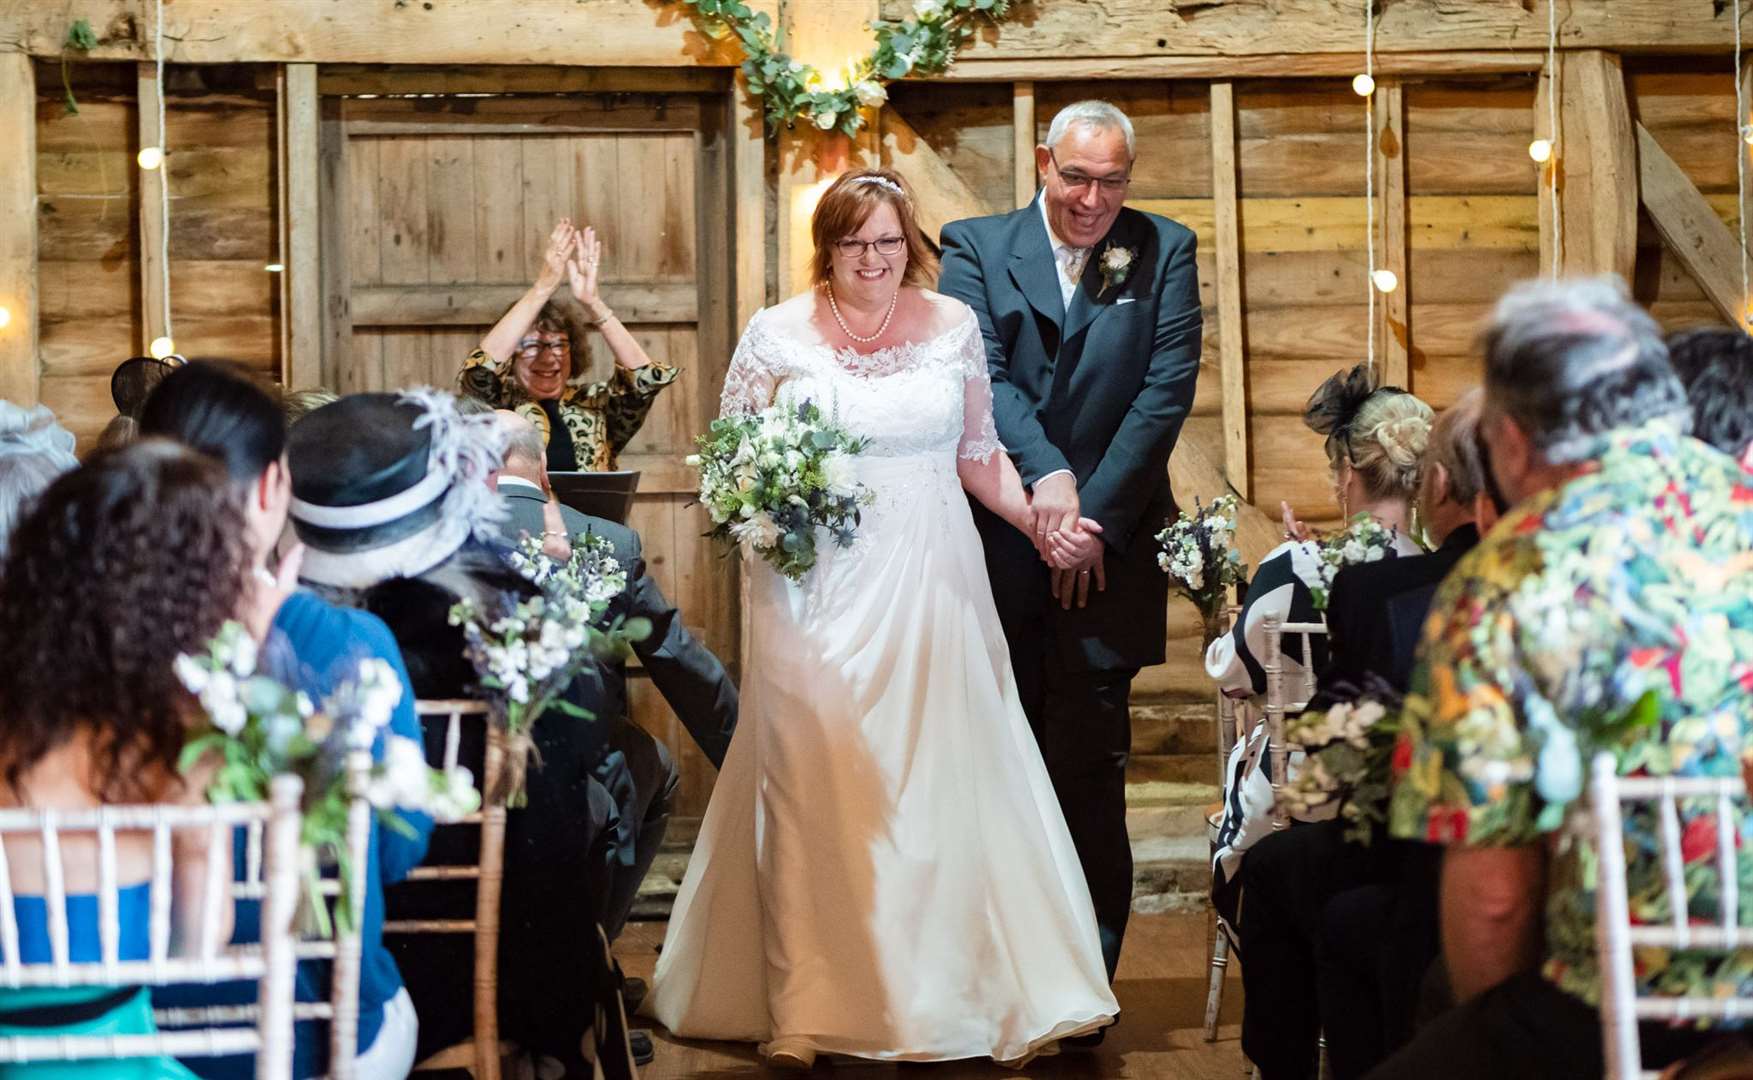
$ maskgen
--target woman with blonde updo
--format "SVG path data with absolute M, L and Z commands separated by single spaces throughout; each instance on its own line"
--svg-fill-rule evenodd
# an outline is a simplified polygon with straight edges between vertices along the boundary
M 1346 521 L 1364 513 L 1395 533 L 1395 555 L 1423 553 L 1412 535 L 1412 511 L 1435 417 L 1429 405 L 1398 387 L 1378 387 L 1369 365 L 1361 364 L 1328 378 L 1309 399 L 1302 418 L 1307 426 L 1324 437 L 1336 507 Z M 1286 622 L 1320 622 L 1307 581 L 1317 580 L 1318 547 L 1303 524 L 1293 520 L 1286 507 L 1287 540 L 1265 556 L 1247 590 L 1247 600 L 1233 631 L 1211 644 L 1204 659 L 1207 672 L 1232 698 L 1264 694 L 1264 624 L 1270 616 Z M 1265 734 L 1262 724 L 1249 739 L 1238 741 L 1226 768 L 1223 819 L 1219 826 L 1213 892 L 1220 911 L 1232 895 L 1243 852 L 1271 828 L 1271 786 L 1264 768 Z M 1305 666 L 1318 672 L 1327 662 L 1326 641 L 1313 639 L 1305 660 L 1301 638 L 1286 637 L 1282 658 L 1287 685 L 1301 685 Z

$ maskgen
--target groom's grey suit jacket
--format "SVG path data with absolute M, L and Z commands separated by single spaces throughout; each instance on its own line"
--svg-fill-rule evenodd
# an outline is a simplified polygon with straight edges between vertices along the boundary
M 1195 260 L 1195 236 L 1188 228 L 1162 217 L 1123 207 L 1105 239 L 1093 247 L 1072 302 L 1065 305 L 1040 206 L 1032 204 L 1009 214 L 954 222 L 943 229 L 940 290 L 967 303 L 978 316 L 987 349 L 997 431 L 1027 485 L 1061 468 L 1075 473 L 1083 515 L 1101 523 L 1106 549 L 1107 592 L 1091 595 L 1088 607 L 1051 615 L 1062 661 L 1071 669 L 1127 669 L 1163 662 L 1167 579 L 1157 566 L 1154 536 L 1176 512 L 1167 474 L 1167 462 L 1192 401 L 1201 352 L 1202 318 Z M 975 505 L 1000 616 L 1020 609 L 1016 600 L 1048 589 L 1046 570 L 1026 536 Z M 1125 279 L 1108 286 L 1101 271 L 1102 255 L 1111 248 L 1133 252 Z

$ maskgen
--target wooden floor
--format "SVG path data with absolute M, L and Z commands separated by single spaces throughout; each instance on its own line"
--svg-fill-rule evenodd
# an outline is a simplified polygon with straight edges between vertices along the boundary
M 1225 991 L 1218 1041 L 1207 1045 L 1201 1035 L 1208 963 L 1208 914 L 1133 915 L 1115 988 L 1123 1016 L 1099 1049 L 1037 1060 L 1020 1075 L 1077 1078 L 1154 1078 L 1239 1080 L 1245 1075 L 1239 1044 L 1241 989 L 1234 965 Z M 678 1041 L 658 1029 L 655 1062 L 641 1070 L 642 1080 L 733 1080 L 782 1074 L 767 1070 L 751 1045 Z M 831 1066 L 818 1065 L 817 1072 L 841 1072 L 853 1080 L 873 1080 L 902 1072 L 932 1080 L 958 1080 L 965 1077 L 1017 1077 L 1020 1073 L 985 1062 L 893 1066 L 842 1062 Z M 630 923 L 615 949 L 628 975 L 650 979 L 665 926 L 662 922 Z

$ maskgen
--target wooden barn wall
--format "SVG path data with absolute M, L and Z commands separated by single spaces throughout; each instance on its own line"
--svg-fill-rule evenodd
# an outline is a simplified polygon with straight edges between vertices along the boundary
M 37 114 L 41 398 L 77 436 L 83 454 L 115 412 L 109 394 L 109 375 L 123 359 L 143 352 L 141 313 L 138 136 L 134 64 L 74 63 L 68 71 L 79 111 L 68 113 L 59 64 L 37 64 Z M 171 199 L 169 245 L 173 330 L 178 349 L 186 355 L 231 357 L 268 379 L 279 373 L 278 278 L 263 268 L 274 256 L 277 243 L 275 105 L 272 93 L 257 90 L 252 66 L 173 67 L 165 99 Z

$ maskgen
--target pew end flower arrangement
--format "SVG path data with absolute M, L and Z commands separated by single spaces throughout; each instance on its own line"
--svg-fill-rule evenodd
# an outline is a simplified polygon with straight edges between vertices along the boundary
M 1303 764 L 1280 790 L 1278 811 L 1294 819 L 1303 819 L 1329 804 L 1337 803 L 1340 817 L 1346 822 L 1345 839 L 1368 845 L 1386 821 L 1393 776 L 1405 769 L 1411 746 L 1400 749 L 1406 702 L 1389 684 L 1372 675 L 1362 688 L 1343 683 L 1334 689 L 1335 702 L 1325 709 L 1311 709 L 1286 722 L 1285 741 L 1305 753 Z
M 699 452 L 686 458 L 689 465 L 700 468 L 699 501 L 707 510 L 713 525 L 706 535 L 728 545 L 740 545 L 765 559 L 789 580 L 799 583 L 817 562 L 817 528 L 826 529 L 839 547 L 851 545 L 860 519 L 860 505 L 867 502 L 871 492 L 856 481 L 852 459 L 867 447 L 810 401 L 794 406 L 774 405 L 754 415 L 719 417 L 697 441 Z
M 449 613 L 450 623 L 464 629 L 465 651 L 488 701 L 492 721 L 505 735 L 506 764 L 498 785 L 487 793 L 488 802 L 514 808 L 527 805 L 527 769 L 541 764 L 530 735 L 536 722 L 552 709 L 582 723 L 596 720 L 593 714 L 565 698 L 565 691 L 581 671 L 593 661 L 610 662 L 628 657 L 632 643 L 650 634 L 649 620 L 616 618 L 612 623 L 601 625 L 613 598 L 626 589 L 627 575 L 606 539 L 592 535 L 574 541 L 571 558 L 562 564 L 542 552 L 539 538 L 525 537 L 510 558 L 511 566 L 539 589 L 532 597 L 503 592 L 485 609 L 468 598 L 455 603 Z
M 324 938 L 334 931 L 321 891 L 321 865 L 338 866 L 342 892 L 335 911 L 343 929 L 351 929 L 350 857 L 346 837 L 350 801 L 349 756 L 370 751 L 381 731 L 386 739 L 384 760 L 369 767 L 363 794 L 386 827 L 409 833 L 411 829 L 394 811 L 422 812 L 441 822 L 457 820 L 478 808 L 479 797 L 468 769 L 432 770 L 419 743 L 386 730 L 403 687 L 390 663 L 374 657 L 360 661 L 353 677 L 336 687 L 319 709 L 309 696 L 257 670 L 258 646 L 241 624 L 227 621 L 202 656 L 180 655 L 175 662 L 176 675 L 205 711 L 206 721 L 185 743 L 178 766 L 186 774 L 208 758 L 217 765 L 206 794 L 213 803 L 264 801 L 274 776 L 293 773 L 303 780 L 301 841 L 306 892 L 302 918 Z
M 1182 511 L 1176 521 L 1155 536 L 1162 549 L 1158 555 L 1158 566 L 1169 576 L 1171 589 L 1192 602 L 1201 614 L 1204 646 L 1209 647 L 1223 632 L 1223 613 L 1234 586 L 1247 579 L 1248 568 L 1234 545 L 1236 526 L 1237 496 L 1222 495 L 1205 505 L 1196 500 L 1193 512 Z

